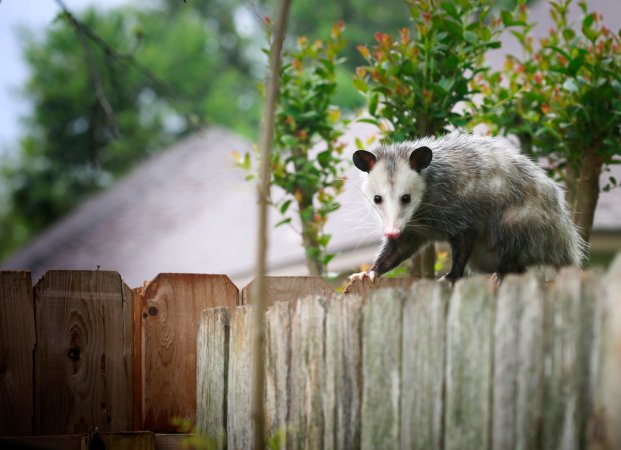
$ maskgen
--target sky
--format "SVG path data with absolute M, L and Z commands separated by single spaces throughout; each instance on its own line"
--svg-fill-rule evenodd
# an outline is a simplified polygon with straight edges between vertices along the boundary
M 27 67 L 21 55 L 21 48 L 17 30 L 21 26 L 25 26 L 30 32 L 40 35 L 53 21 L 60 9 L 54 0 L 0 0 L 0 153 L 11 147 L 15 147 L 20 134 L 20 118 L 26 115 L 28 111 L 28 103 L 19 96 L 19 91 L 26 81 L 28 76 Z M 72 11 L 78 12 L 92 5 L 96 5 L 100 8 L 114 7 L 126 3 L 126 0 L 64 0 L 65 5 Z

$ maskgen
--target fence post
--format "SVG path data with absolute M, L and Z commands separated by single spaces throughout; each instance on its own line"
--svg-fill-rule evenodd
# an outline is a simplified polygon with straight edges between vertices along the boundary
M 449 283 L 439 283 L 428 280 L 421 280 L 413 285 L 405 302 L 403 314 L 403 347 L 401 413 L 401 449 L 442 449 L 443 417 L 444 400 L 443 396 L 446 343 L 446 315 L 450 293 Z
M 532 272 L 524 276 L 509 275 L 504 279 L 498 293 L 496 316 L 494 327 L 494 372 L 492 449 L 497 450 L 510 448 L 537 449 L 541 433 L 541 424 L 543 413 L 543 367 L 544 361 L 543 350 L 544 298 L 541 283 Z
M 215 449 L 225 449 L 226 435 L 227 405 L 226 398 L 228 389 L 227 382 L 227 377 L 229 358 L 229 310 L 223 307 L 205 309 L 201 314 L 197 340 L 197 381 L 196 390 L 197 404 L 196 423 L 197 433 L 210 441 Z
M 402 337 L 403 304 L 405 295 L 402 290 L 394 289 L 392 290 L 379 290 L 372 293 L 368 302 L 363 309 L 363 367 L 362 372 L 363 393 L 361 419 L 361 449 L 385 449 L 398 448 L 400 435 L 400 397 L 402 392 L 401 381 Z
M 481 276 L 457 281 L 449 307 L 447 325 L 446 390 L 445 422 L 445 450 L 488 449 L 491 433 L 491 404 L 493 329 L 495 303 L 494 282 Z
M 33 404 L 33 353 L 35 345 L 35 327 L 34 308 L 31 275 L 28 271 L 0 271 L 0 436 L 32 435 Z

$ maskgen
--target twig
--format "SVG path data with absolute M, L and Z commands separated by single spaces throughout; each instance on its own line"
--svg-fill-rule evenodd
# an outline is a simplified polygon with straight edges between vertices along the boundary
M 254 334 L 253 357 L 252 414 L 254 449 L 260 450 L 265 448 L 265 420 L 264 399 L 265 377 L 265 303 L 266 289 L 265 284 L 267 241 L 267 217 L 269 196 L 270 158 L 273 141 L 274 119 L 277 95 L 279 90 L 279 82 L 281 62 L 281 54 L 290 4 L 290 0 L 279 0 L 276 26 L 270 52 L 270 71 L 268 75 L 267 92 L 260 148 L 262 152 L 259 181 L 257 186 L 259 201 L 259 220 L 257 242 L 257 271 L 255 283 L 253 310 L 253 324 Z

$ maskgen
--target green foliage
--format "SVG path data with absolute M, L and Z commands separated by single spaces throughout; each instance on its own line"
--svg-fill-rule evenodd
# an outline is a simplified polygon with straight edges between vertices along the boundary
M 325 41 L 318 40 L 312 41 L 305 37 L 298 38 L 296 48 L 283 56 L 278 104 L 275 115 L 274 148 L 271 159 L 272 178 L 270 184 L 283 190 L 285 195 L 278 199 L 273 199 L 273 205 L 284 218 L 277 225 L 292 224 L 293 215 L 297 215 L 300 220 L 303 242 L 306 252 L 308 268 L 311 274 L 322 274 L 333 256 L 326 251 L 331 236 L 323 231 L 329 215 L 339 207 L 336 197 L 342 190 L 344 183 L 342 177 L 345 166 L 343 154 L 344 144 L 337 142 L 342 133 L 341 128 L 340 110 L 332 102 L 336 87 L 336 73 L 338 65 L 342 63 L 339 54 L 344 44 L 342 33 L 344 26 L 342 22 L 332 27 L 331 38 Z M 241 168 L 250 168 L 250 155 L 245 155 L 237 162 Z
M 357 69 L 354 83 L 357 89 L 366 96 L 370 118 L 363 119 L 382 127 L 385 138 L 396 141 L 443 133 L 451 126 L 458 127 L 466 125 L 471 118 L 467 113 L 455 111 L 455 106 L 463 102 L 469 102 L 478 91 L 477 76 L 487 70 L 483 63 L 483 56 L 490 49 L 500 47 L 498 36 L 503 27 L 514 25 L 492 17 L 492 3 L 486 0 L 449 2 L 441 2 L 434 0 L 408 0 L 408 5 L 412 23 L 411 28 L 402 28 L 397 37 L 379 32 L 375 34 L 376 44 L 371 51 L 366 45 L 357 48 L 368 64 Z

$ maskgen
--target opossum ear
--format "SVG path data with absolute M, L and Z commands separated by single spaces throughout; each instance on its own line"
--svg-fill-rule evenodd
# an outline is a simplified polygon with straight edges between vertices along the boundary
M 432 151 L 427 147 L 421 147 L 414 150 L 410 155 L 409 162 L 410 160 L 410 167 L 418 172 L 427 167 L 428 167 L 431 162 L 432 158 Z
M 363 150 L 357 150 L 353 155 L 353 161 L 355 166 L 360 170 L 364 172 L 370 172 L 373 168 L 377 161 L 377 158 L 370 152 Z

